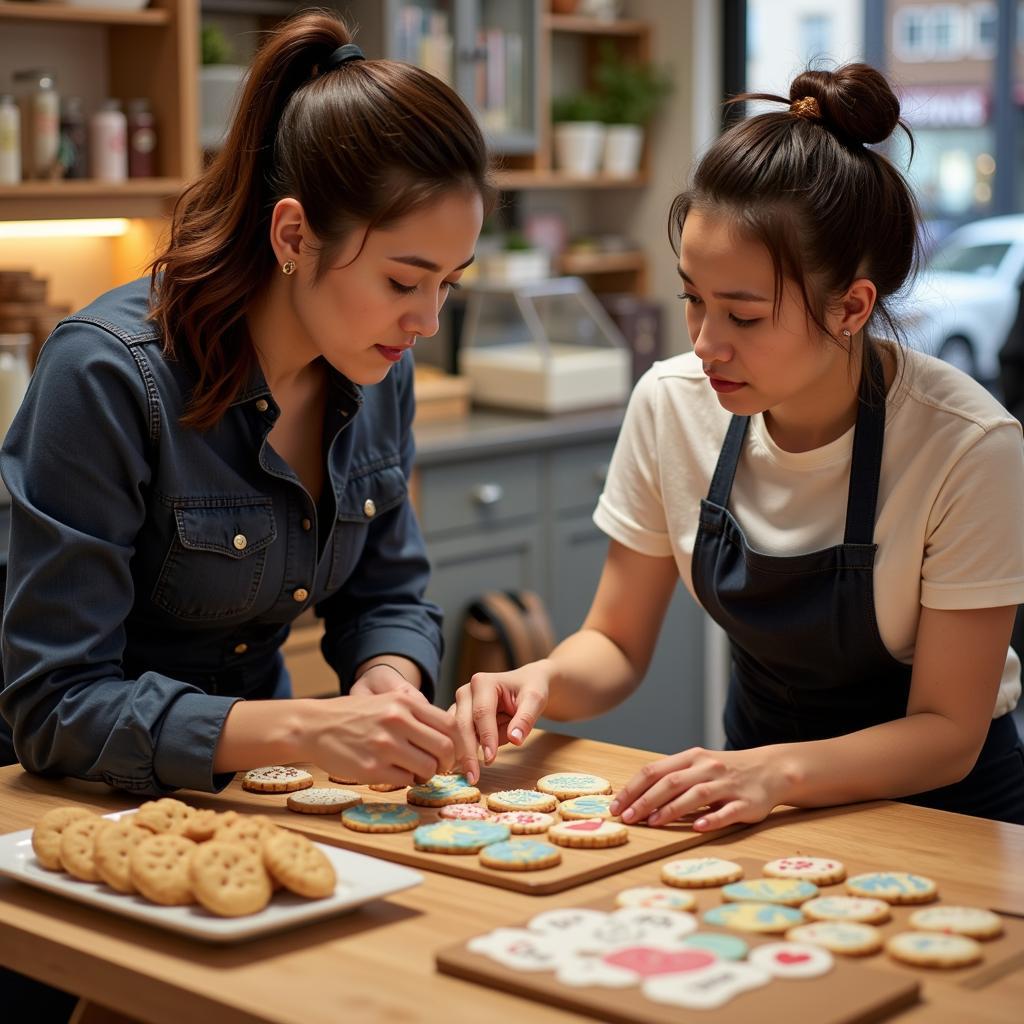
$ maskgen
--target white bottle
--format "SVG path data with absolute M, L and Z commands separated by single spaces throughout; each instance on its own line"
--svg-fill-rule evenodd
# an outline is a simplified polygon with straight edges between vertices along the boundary
M 21 177 L 20 110 L 13 96 L 9 95 L 0 95 L 0 185 L 19 184 Z
M 128 178 L 127 121 L 119 100 L 108 98 L 90 120 L 90 133 L 89 144 L 91 176 L 98 181 L 121 182 Z

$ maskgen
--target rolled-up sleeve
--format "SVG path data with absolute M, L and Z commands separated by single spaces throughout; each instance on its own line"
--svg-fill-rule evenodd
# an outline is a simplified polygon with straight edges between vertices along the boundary
M 0 453 L 0 470 L 12 497 L 11 535 L 2 642 L 5 687 L 0 694 L 0 713 L 11 726 L 17 758 L 29 772 L 97 781 L 142 794 L 161 794 L 183 786 L 211 792 L 229 783 L 231 776 L 213 775 L 213 757 L 225 717 L 236 698 L 212 696 L 189 684 L 150 670 L 133 679 L 124 676 L 125 623 L 134 602 L 132 562 L 138 532 L 146 514 L 145 493 L 151 481 L 150 454 L 160 425 L 141 361 L 128 344 L 92 322 L 70 321 L 59 327 L 43 348 L 27 394 Z

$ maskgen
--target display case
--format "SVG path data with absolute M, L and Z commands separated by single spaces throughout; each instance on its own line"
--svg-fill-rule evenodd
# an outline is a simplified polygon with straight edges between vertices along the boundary
M 577 277 L 563 277 L 515 287 L 476 285 L 469 290 L 459 357 L 459 372 L 470 379 L 475 404 L 553 413 L 625 402 L 631 383 L 630 356 L 624 337 L 583 280 Z

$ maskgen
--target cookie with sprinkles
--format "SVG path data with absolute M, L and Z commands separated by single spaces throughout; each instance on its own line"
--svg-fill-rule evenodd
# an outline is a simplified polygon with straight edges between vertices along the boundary
M 618 846 L 627 843 L 629 839 L 627 826 L 620 823 L 597 818 L 590 819 L 567 821 L 552 826 L 548 831 L 548 839 L 562 846 L 580 848 L 602 848 Z
M 444 820 L 418 827 L 413 834 L 413 841 L 416 849 L 426 852 L 450 854 L 472 854 L 478 852 L 487 845 L 508 840 L 510 833 L 508 827 L 494 822 Z
M 756 902 L 775 903 L 790 906 L 798 906 L 817 895 L 819 890 L 813 883 L 800 879 L 760 878 L 723 885 L 722 897 L 725 902 Z
M 759 903 L 737 903 L 724 903 L 705 912 L 702 919 L 707 923 L 736 930 L 769 934 L 784 932 L 803 921 L 803 916 L 799 909 L 777 904 Z
M 893 904 L 924 903 L 937 899 L 937 885 L 932 879 L 907 872 L 895 871 L 876 871 L 857 875 L 846 880 L 846 890 L 853 895 L 877 898 Z
M 527 811 L 550 812 L 555 810 L 558 804 L 557 799 L 552 795 L 529 789 L 514 789 L 491 793 L 486 798 L 486 802 L 489 809 L 496 812 L 522 810 Z
M 242 782 L 243 789 L 251 792 L 268 793 L 286 793 L 312 787 L 314 779 L 310 772 L 292 766 L 266 766 L 246 772 Z
M 885 951 L 893 959 L 916 966 L 951 969 L 975 963 L 982 959 L 982 947 L 975 940 L 963 935 L 946 934 L 935 932 L 913 931 L 896 934 L 885 942 Z
M 513 835 L 539 834 L 546 831 L 558 821 L 552 814 L 543 812 L 521 811 L 512 811 L 508 812 L 500 812 L 493 817 L 495 821 L 508 827 Z
M 807 919 L 818 921 L 848 921 L 876 924 L 889 920 L 891 914 L 890 904 L 882 900 L 872 898 L 835 895 L 815 897 L 800 906 Z
M 288 794 L 287 808 L 298 813 L 313 814 L 328 814 L 339 813 L 362 802 L 360 794 L 350 790 L 334 787 L 313 787 Z
M 840 861 L 824 858 L 794 856 L 773 860 L 765 864 L 762 870 L 765 877 L 803 879 L 818 885 L 829 885 L 843 881 L 846 876 L 846 868 Z
M 717 886 L 736 881 L 742 878 L 744 873 L 743 868 L 734 862 L 716 857 L 679 858 L 666 864 L 661 868 L 661 879 L 665 884 L 680 888 L 699 888 Z
M 515 839 L 489 845 L 480 850 L 479 859 L 483 866 L 498 870 L 517 871 L 525 871 L 540 870 L 555 866 L 561 862 L 561 853 L 557 847 L 542 841 L 527 839 Z
M 662 886 L 644 886 L 625 889 L 616 894 L 615 901 L 619 907 L 637 906 L 651 909 L 689 911 L 695 907 L 696 899 L 690 893 Z
M 452 820 L 477 821 L 493 821 L 496 815 L 481 804 L 451 804 L 440 807 L 439 814 L 441 818 Z
M 882 947 L 882 935 L 878 928 L 870 924 L 851 921 L 819 921 L 791 928 L 786 933 L 786 938 L 792 941 L 809 943 L 822 946 L 831 952 L 851 956 L 870 955 Z
M 1003 924 L 1001 918 L 990 910 L 974 907 L 950 905 L 941 905 L 917 910 L 910 914 L 909 923 L 912 928 L 919 931 L 933 931 L 964 935 L 971 938 L 983 940 L 995 938 L 1003 932 Z
M 434 775 L 431 779 L 424 783 L 413 786 L 408 790 L 407 799 L 409 804 L 431 807 L 439 807 L 451 804 L 465 803 L 469 804 L 478 802 L 481 794 L 478 788 L 469 784 L 464 775 Z
M 561 801 L 587 795 L 608 794 L 612 793 L 612 786 L 608 780 L 596 775 L 585 773 L 560 772 L 547 775 L 538 780 L 536 787 L 540 792 L 551 794 Z
M 420 822 L 420 814 L 408 805 L 388 802 L 361 803 L 342 812 L 341 818 L 343 825 L 355 831 L 374 833 L 388 833 L 409 831 L 416 828 Z
M 571 798 L 560 803 L 558 810 L 563 820 L 578 820 L 588 818 L 599 818 L 610 819 L 614 817 L 609 809 L 613 798 L 610 794 L 592 794 L 590 795 Z

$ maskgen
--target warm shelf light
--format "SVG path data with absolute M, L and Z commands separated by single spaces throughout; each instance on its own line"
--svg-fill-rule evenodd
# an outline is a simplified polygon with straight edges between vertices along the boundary
M 129 221 L 125 218 L 105 218 L 100 219 L 49 220 L 33 221 L 0 221 L 0 240 L 11 239 L 68 238 L 73 237 L 116 237 L 124 235 L 128 231 Z

